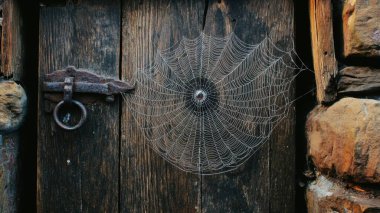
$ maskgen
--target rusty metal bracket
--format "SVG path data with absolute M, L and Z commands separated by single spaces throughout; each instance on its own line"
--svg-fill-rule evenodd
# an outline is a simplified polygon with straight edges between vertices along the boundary
M 79 100 L 73 100 L 73 93 L 81 93 L 100 94 L 106 96 L 106 101 L 110 102 L 114 101 L 114 95 L 127 92 L 132 90 L 135 88 L 128 83 L 94 74 L 85 70 L 78 70 L 74 67 L 70 66 L 63 70 L 58 70 L 46 75 L 43 84 L 43 91 L 56 93 L 59 92 L 63 93 L 63 100 L 59 101 L 55 107 L 53 113 L 54 120 L 59 127 L 66 130 L 75 130 L 81 127 L 87 118 L 87 111 L 84 105 Z M 67 122 L 60 120 L 58 115 L 62 108 L 67 103 L 80 109 L 81 115 L 80 121 L 71 126 L 67 124 Z
M 70 66 L 63 70 L 58 70 L 46 75 L 43 84 L 43 92 L 64 92 L 68 82 L 64 82 L 68 77 L 72 77 L 72 93 L 87 93 L 105 95 L 107 102 L 112 102 L 114 99 L 114 95 L 131 91 L 134 89 L 134 86 L 129 83 L 97 75 L 91 72 L 84 70 L 77 69 L 72 66 Z

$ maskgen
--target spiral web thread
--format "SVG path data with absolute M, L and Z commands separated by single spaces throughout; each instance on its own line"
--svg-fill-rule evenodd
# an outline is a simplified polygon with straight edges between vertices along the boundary
M 162 157 L 180 169 L 185 171 L 204 175 L 222 173 L 236 168 L 247 160 L 263 143 L 267 142 L 273 130 L 280 121 L 285 118 L 293 102 L 289 99 L 293 81 L 296 77 L 295 70 L 302 71 L 306 68 L 297 66 L 294 59 L 296 55 L 294 49 L 285 52 L 275 45 L 269 37 L 257 44 L 253 45 L 244 42 L 233 33 L 223 38 L 213 37 L 203 33 L 194 39 L 184 39 L 178 44 L 165 50 L 159 51 L 152 66 L 136 71 L 134 78 L 136 89 L 133 94 L 122 94 L 127 105 L 149 144 Z

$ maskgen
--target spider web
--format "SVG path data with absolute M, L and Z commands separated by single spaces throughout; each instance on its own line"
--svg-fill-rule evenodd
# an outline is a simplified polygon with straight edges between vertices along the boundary
M 128 107 L 151 147 L 166 160 L 182 170 L 199 174 L 213 174 L 225 172 L 236 168 L 243 163 L 268 140 L 273 130 L 280 121 L 285 118 L 292 104 L 291 91 L 296 74 L 294 70 L 304 70 L 294 62 L 295 50 L 285 51 L 276 46 L 269 37 L 254 45 L 246 43 L 237 37 L 234 33 L 222 38 L 211 36 L 201 33 L 199 37 L 192 39 L 184 39 L 178 44 L 170 48 L 158 52 L 152 66 L 136 71 L 134 78 L 136 89 L 133 94 L 122 94 Z

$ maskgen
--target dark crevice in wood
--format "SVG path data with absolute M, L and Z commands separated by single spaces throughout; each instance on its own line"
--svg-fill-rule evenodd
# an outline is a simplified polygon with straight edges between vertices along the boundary
M 299 212 L 307 212 L 305 197 L 305 190 L 310 177 L 305 175 L 306 171 L 314 171 L 310 162 L 307 156 L 307 143 L 305 133 L 305 125 L 308 112 L 313 109 L 316 104 L 315 92 L 305 95 L 305 92 L 309 91 L 316 87 L 315 82 L 314 73 L 305 71 L 307 72 L 300 72 L 296 79 L 296 97 L 299 98 L 295 103 L 296 111 L 296 119 L 295 136 L 296 134 L 295 158 L 296 174 L 294 182 L 295 186 L 295 209 Z M 311 44 L 310 23 L 308 1 L 300 0 L 294 0 L 295 20 L 295 46 L 297 54 L 301 57 L 302 63 L 309 67 L 313 67 Z
M 118 151 L 118 180 L 117 178 L 118 184 L 118 188 L 117 186 L 118 192 L 118 199 L 117 203 L 118 211 L 122 213 L 121 200 L 121 152 L 122 144 L 121 146 L 122 140 L 122 133 L 123 135 L 122 127 L 123 117 L 121 116 L 123 113 L 123 100 L 121 97 L 117 97 L 120 98 L 119 103 L 118 101 L 119 107 L 119 113 L 118 120 L 119 124 L 118 135 Z M 123 34 L 122 36 L 123 28 L 123 5 L 124 1 L 120 0 L 119 5 L 120 21 L 119 19 L 120 24 L 119 31 L 120 36 L 119 37 L 119 74 L 119 79 L 122 80 L 122 72 L 123 44 Z
M 64 7 L 70 5 L 74 5 L 78 4 L 78 0 L 40 0 L 40 5 L 44 6 L 53 7 Z
M 209 0 L 205 0 L 205 6 L 203 15 L 202 26 L 202 30 L 203 32 L 206 22 L 207 14 L 209 2 Z
M 12 0 L 18 8 L 15 8 L 17 12 L 13 12 L 13 16 L 18 16 L 18 21 L 13 23 L 14 27 L 20 27 L 19 32 L 14 35 L 18 37 L 21 37 L 18 44 L 13 46 L 13 48 L 21 48 L 22 50 L 20 55 L 15 59 L 17 66 L 12 65 L 12 69 L 13 73 L 7 77 L 7 78 L 15 81 L 21 85 L 26 92 L 28 101 L 28 109 L 25 121 L 17 133 L 18 135 L 17 141 L 20 145 L 17 160 L 17 185 L 18 183 L 17 194 L 18 212 L 35 212 L 36 172 L 36 135 L 37 129 L 36 125 L 37 121 L 37 102 L 37 90 L 36 90 L 38 82 L 37 72 L 38 52 L 38 5 L 37 1 L 31 0 Z
M 341 62 L 348 66 L 370 66 L 376 68 L 380 68 L 380 57 L 373 57 L 371 58 L 367 57 L 363 57 L 357 56 L 355 57 L 351 56 L 344 59 L 343 58 Z M 341 66 L 343 66 L 342 64 Z
M 332 8 L 332 14 L 333 30 L 334 44 L 335 50 L 335 54 L 338 61 L 341 61 L 343 58 L 342 49 L 343 51 L 343 26 L 342 24 L 343 22 L 341 14 L 342 8 L 341 10 L 342 4 L 341 0 L 336 0 L 338 1 L 332 0 L 331 0 Z

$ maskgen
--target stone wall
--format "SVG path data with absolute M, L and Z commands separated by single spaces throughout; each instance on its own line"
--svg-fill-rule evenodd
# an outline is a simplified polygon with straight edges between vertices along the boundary
M 319 26 L 326 28 L 323 24 L 317 24 L 330 19 L 334 29 L 317 29 L 322 31 L 332 30 L 328 47 L 319 45 L 321 34 L 312 30 L 313 48 L 323 48 L 319 50 L 325 53 L 325 49 L 334 50 L 335 54 L 322 57 L 313 50 L 314 67 L 318 86 L 318 79 L 327 76 L 331 79 L 326 86 L 317 88 L 320 95 L 319 104 L 309 114 L 306 126 L 306 130 L 308 142 L 308 154 L 315 166 L 316 179 L 308 185 L 306 196 L 308 212 L 367 212 L 380 212 L 380 58 L 380 1 L 374 0 L 348 0 L 332 1 L 322 0 L 318 1 L 310 0 L 310 8 L 311 26 Z M 326 66 L 316 66 L 316 60 L 320 64 L 326 64 Z M 327 101 L 322 97 L 334 97 Z

